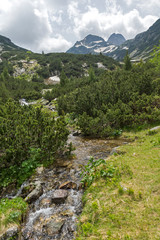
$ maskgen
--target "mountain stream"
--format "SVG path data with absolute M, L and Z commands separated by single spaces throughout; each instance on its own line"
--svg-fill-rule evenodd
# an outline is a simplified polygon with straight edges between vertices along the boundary
M 106 158 L 110 153 L 113 148 L 123 144 L 123 140 L 113 140 L 91 139 L 87 139 L 80 136 L 74 136 L 70 133 L 69 138 L 69 142 L 72 142 L 76 150 L 73 152 L 74 158 L 70 160 L 57 160 L 56 165 L 51 169 L 44 169 L 43 167 L 38 169 L 35 176 L 21 187 L 17 195 L 23 196 L 23 191 L 25 187 L 34 184 L 40 188 L 37 199 L 33 200 L 29 206 L 29 210 L 24 225 L 22 226 L 20 239 L 25 240 L 47 240 L 51 239 L 62 240 L 69 240 L 74 239 L 77 223 L 77 219 L 82 210 L 82 200 L 83 190 L 81 184 L 81 166 L 86 164 L 92 155 L 95 159 Z

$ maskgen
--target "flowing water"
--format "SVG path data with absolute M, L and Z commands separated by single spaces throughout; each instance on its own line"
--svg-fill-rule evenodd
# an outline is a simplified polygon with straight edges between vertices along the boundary
M 71 133 L 69 137 L 69 142 L 73 142 L 73 146 L 77 149 L 73 153 L 75 157 L 71 160 L 58 160 L 55 166 L 51 169 L 40 169 L 37 173 L 35 177 L 28 182 L 28 184 L 38 184 L 42 187 L 40 196 L 34 201 L 30 205 L 29 211 L 28 212 L 25 223 L 21 231 L 21 240 L 46 240 L 50 239 L 63 240 L 69 240 L 74 239 L 74 235 L 76 231 L 77 219 L 82 210 L 82 201 L 83 190 L 80 183 L 81 177 L 80 175 L 81 171 L 81 166 L 86 164 L 92 155 L 96 159 L 102 158 L 106 158 L 110 153 L 113 148 L 123 144 L 123 140 L 115 140 L 87 139 L 80 136 L 73 136 Z M 21 196 L 23 190 L 23 186 L 19 192 Z

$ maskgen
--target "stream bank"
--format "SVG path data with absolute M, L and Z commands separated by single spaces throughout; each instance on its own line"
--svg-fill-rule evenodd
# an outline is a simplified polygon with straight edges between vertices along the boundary
M 73 142 L 73 146 L 77 149 L 73 153 L 75 157 L 71 160 L 58 159 L 53 169 L 44 169 L 42 168 L 38 170 L 34 178 L 30 180 L 27 184 L 30 185 L 40 185 L 40 196 L 37 197 L 37 199 L 29 200 L 29 202 L 31 201 L 25 224 L 22 228 L 21 235 L 21 239 L 24 240 L 30 239 L 37 240 L 58 239 L 69 240 L 74 239 L 74 233 L 76 232 L 77 218 L 80 214 L 82 210 L 82 200 L 83 190 L 81 184 L 81 166 L 86 164 L 92 155 L 96 159 L 102 158 L 106 158 L 110 153 L 112 149 L 118 146 L 123 144 L 124 140 L 111 140 L 91 139 L 87 139 L 80 136 L 74 136 L 71 133 L 69 137 L 69 142 Z

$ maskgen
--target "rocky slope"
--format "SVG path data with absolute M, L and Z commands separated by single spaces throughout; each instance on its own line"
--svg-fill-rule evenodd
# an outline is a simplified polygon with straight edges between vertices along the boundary
M 89 53 L 96 54 L 100 53 L 100 52 L 117 60 L 122 60 L 126 54 L 126 50 L 128 50 L 128 52 L 132 60 L 134 60 L 145 59 L 149 57 L 151 52 L 153 51 L 154 46 L 158 45 L 160 40 L 160 19 L 158 19 L 148 30 L 139 34 L 133 39 L 125 41 L 125 38 L 120 34 L 112 34 L 107 41 L 100 37 L 92 35 L 88 35 L 87 37 L 82 40 L 78 42 L 71 48 L 66 52 L 80 54 Z
M 115 51 L 108 55 L 115 58 L 115 59 L 122 60 L 126 53 L 126 49 L 128 49 L 128 53 L 129 53 L 131 58 L 137 60 L 142 58 L 143 59 L 148 58 L 150 54 L 153 50 L 154 46 L 156 46 L 159 44 L 160 38 L 160 19 L 158 19 L 148 30 L 144 32 L 137 35 L 134 39 L 126 41 L 126 42 L 118 47 Z
M 114 34 L 116 33 L 112 34 L 108 40 L 109 41 L 106 41 L 102 38 L 98 36 L 95 35 L 91 35 L 91 34 L 87 36 L 82 40 L 81 41 L 77 41 L 74 46 L 67 51 L 67 53 L 82 54 L 89 54 L 87 53 L 97 54 L 102 53 L 107 55 L 107 53 L 111 52 L 117 49 L 117 46 L 125 41 L 125 38 L 120 34 Z
M 114 33 L 109 37 L 107 42 L 112 45 L 118 46 L 124 43 L 126 40 L 122 34 L 116 34 Z

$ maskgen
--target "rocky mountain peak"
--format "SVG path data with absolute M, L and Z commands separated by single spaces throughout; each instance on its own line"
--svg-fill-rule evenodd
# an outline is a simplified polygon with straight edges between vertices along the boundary
M 96 43 L 101 42 L 105 42 L 105 40 L 101 37 L 94 35 L 90 34 L 86 36 L 83 40 L 86 44 L 90 44 L 92 42 L 98 42 Z
M 118 34 L 114 33 L 109 37 L 107 42 L 110 44 L 112 44 L 118 46 L 124 43 L 126 40 L 122 34 Z

